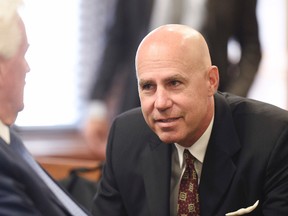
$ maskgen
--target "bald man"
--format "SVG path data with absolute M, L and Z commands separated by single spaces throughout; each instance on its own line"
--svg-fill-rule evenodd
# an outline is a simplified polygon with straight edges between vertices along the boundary
M 211 64 L 209 50 L 203 36 L 195 30 L 183 25 L 164 25 L 149 33 L 140 44 L 136 56 L 136 66 L 139 95 L 141 103 L 141 108 L 136 108 L 118 116 L 111 127 L 106 155 L 107 159 L 99 189 L 95 198 L 93 210 L 94 215 L 133 216 L 172 216 L 179 215 L 178 208 L 179 188 L 186 163 L 182 153 L 187 150 L 195 159 L 194 165 L 198 183 L 197 187 L 199 198 L 200 213 L 196 214 L 193 209 L 187 215 L 215 216 L 232 215 L 253 215 L 260 216 L 267 215 L 288 216 L 288 112 L 268 104 L 224 93 L 218 92 L 219 78 L 218 68 Z

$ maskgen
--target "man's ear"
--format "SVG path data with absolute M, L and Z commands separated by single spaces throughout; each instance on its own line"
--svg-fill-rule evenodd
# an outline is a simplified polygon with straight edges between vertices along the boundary
M 209 69 L 208 73 L 209 83 L 209 94 L 210 96 L 214 95 L 217 91 L 219 84 L 219 72 L 217 66 L 212 65 Z

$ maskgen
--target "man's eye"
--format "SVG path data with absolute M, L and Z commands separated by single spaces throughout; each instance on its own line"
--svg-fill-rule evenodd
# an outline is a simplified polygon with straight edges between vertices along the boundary
M 152 84 L 146 84 L 142 86 L 142 90 L 148 90 L 152 89 L 153 85 L 152 87 Z
M 172 80 L 170 83 L 171 86 L 176 86 L 180 85 L 180 82 L 177 80 Z

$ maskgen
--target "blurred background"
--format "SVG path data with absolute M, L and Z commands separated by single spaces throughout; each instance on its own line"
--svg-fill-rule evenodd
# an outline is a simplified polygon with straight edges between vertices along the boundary
M 26 79 L 27 84 L 25 88 L 25 109 L 19 115 L 16 125 L 20 128 L 28 129 L 79 128 L 81 124 L 86 111 L 87 96 L 92 84 L 91 80 L 96 76 L 95 72 L 100 60 L 103 49 L 105 25 L 111 20 L 111 15 L 114 8 L 114 0 L 26 0 L 22 13 L 26 26 L 30 47 L 26 57 L 30 64 L 31 70 Z M 288 8 L 286 0 L 258 0 L 257 12 L 262 50 L 262 58 L 257 76 L 249 93 L 248 97 L 271 103 L 288 110 L 288 91 L 287 46 Z M 230 43 L 229 51 L 237 55 L 237 44 Z

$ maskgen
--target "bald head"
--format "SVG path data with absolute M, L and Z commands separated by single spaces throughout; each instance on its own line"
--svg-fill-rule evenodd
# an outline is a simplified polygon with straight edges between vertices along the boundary
M 216 66 L 211 65 L 211 62 L 208 47 L 203 37 L 200 33 L 189 27 L 177 24 L 160 26 L 145 37 L 139 46 L 136 57 L 136 66 L 139 94 L 143 116 L 149 126 L 159 137 L 164 143 L 176 143 L 186 147 L 190 146 L 199 139 L 207 128 L 214 114 L 214 95 L 217 90 L 219 79 L 218 70 Z
M 156 61 L 160 59 L 180 61 L 189 68 L 198 69 L 206 68 L 211 66 L 211 60 L 209 50 L 206 42 L 202 35 L 197 31 L 187 26 L 183 25 L 174 24 L 170 24 L 159 27 L 151 32 L 143 39 L 138 48 L 136 56 L 136 69 L 140 67 L 142 63 L 145 64 L 147 59 L 150 59 L 150 61 Z

